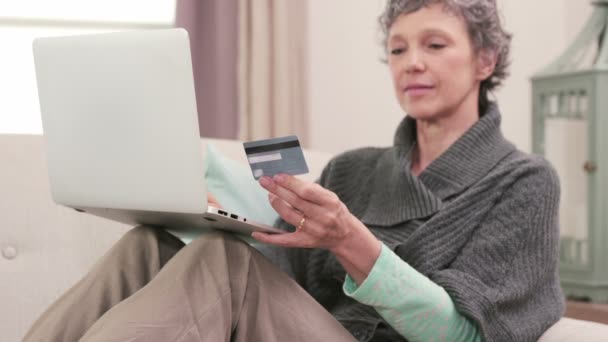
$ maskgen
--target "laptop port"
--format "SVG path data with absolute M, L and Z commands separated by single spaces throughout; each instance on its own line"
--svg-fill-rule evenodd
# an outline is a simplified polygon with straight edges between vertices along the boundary
M 238 215 L 232 214 L 230 214 L 230 217 L 234 219 L 238 219 Z
M 222 210 L 218 210 L 218 213 L 225 216 L 228 216 L 228 213 Z

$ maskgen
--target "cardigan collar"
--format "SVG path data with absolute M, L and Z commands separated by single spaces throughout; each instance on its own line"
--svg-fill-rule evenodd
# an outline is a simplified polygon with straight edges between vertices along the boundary
M 367 208 L 362 217 L 363 223 L 380 226 L 391 226 L 408 220 L 429 217 L 442 208 L 445 202 L 452 196 L 459 194 L 486 175 L 498 162 L 516 148 L 504 138 L 500 130 L 501 115 L 496 105 L 492 103 L 485 114 L 468 130 L 442 154 L 436 159 L 417 177 L 411 173 L 410 166 L 411 155 L 416 137 L 416 121 L 407 115 L 399 125 L 394 138 L 394 146 L 386 151 L 379 159 L 376 166 L 374 180 L 366 186 L 373 186 Z

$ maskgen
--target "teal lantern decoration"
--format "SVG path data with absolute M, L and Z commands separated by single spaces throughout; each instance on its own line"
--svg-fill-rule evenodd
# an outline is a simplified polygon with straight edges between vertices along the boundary
M 533 152 L 545 156 L 556 168 L 560 177 L 562 193 L 560 209 L 560 273 L 563 289 L 569 297 L 585 297 L 595 302 L 608 302 L 608 0 L 593 1 L 594 10 L 587 24 L 566 51 L 547 67 L 532 77 L 533 127 Z

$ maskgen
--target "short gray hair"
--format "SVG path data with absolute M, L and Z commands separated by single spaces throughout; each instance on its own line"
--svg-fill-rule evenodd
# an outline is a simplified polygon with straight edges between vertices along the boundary
M 496 5 L 496 0 L 388 0 L 386 7 L 379 20 L 383 34 L 383 45 L 385 49 L 390 29 L 399 16 L 417 11 L 433 4 L 442 4 L 445 10 L 462 18 L 466 24 L 470 38 L 476 52 L 486 50 L 496 53 L 497 61 L 494 71 L 487 79 L 481 82 L 479 104 L 480 116 L 485 112 L 490 101 L 488 97 L 489 93 L 498 87 L 509 74 L 508 69 L 510 62 L 509 58 L 511 35 L 503 29 Z

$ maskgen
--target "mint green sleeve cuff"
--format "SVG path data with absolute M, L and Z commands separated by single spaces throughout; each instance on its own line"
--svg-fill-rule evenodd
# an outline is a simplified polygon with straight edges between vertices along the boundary
M 343 285 L 343 290 L 346 295 L 364 304 L 372 306 L 395 330 L 410 341 L 450 340 L 467 341 L 482 341 L 476 325 L 458 312 L 455 307 L 454 303 L 445 290 L 417 271 L 404 261 L 383 243 L 381 253 L 369 274 L 359 287 L 348 274 Z

